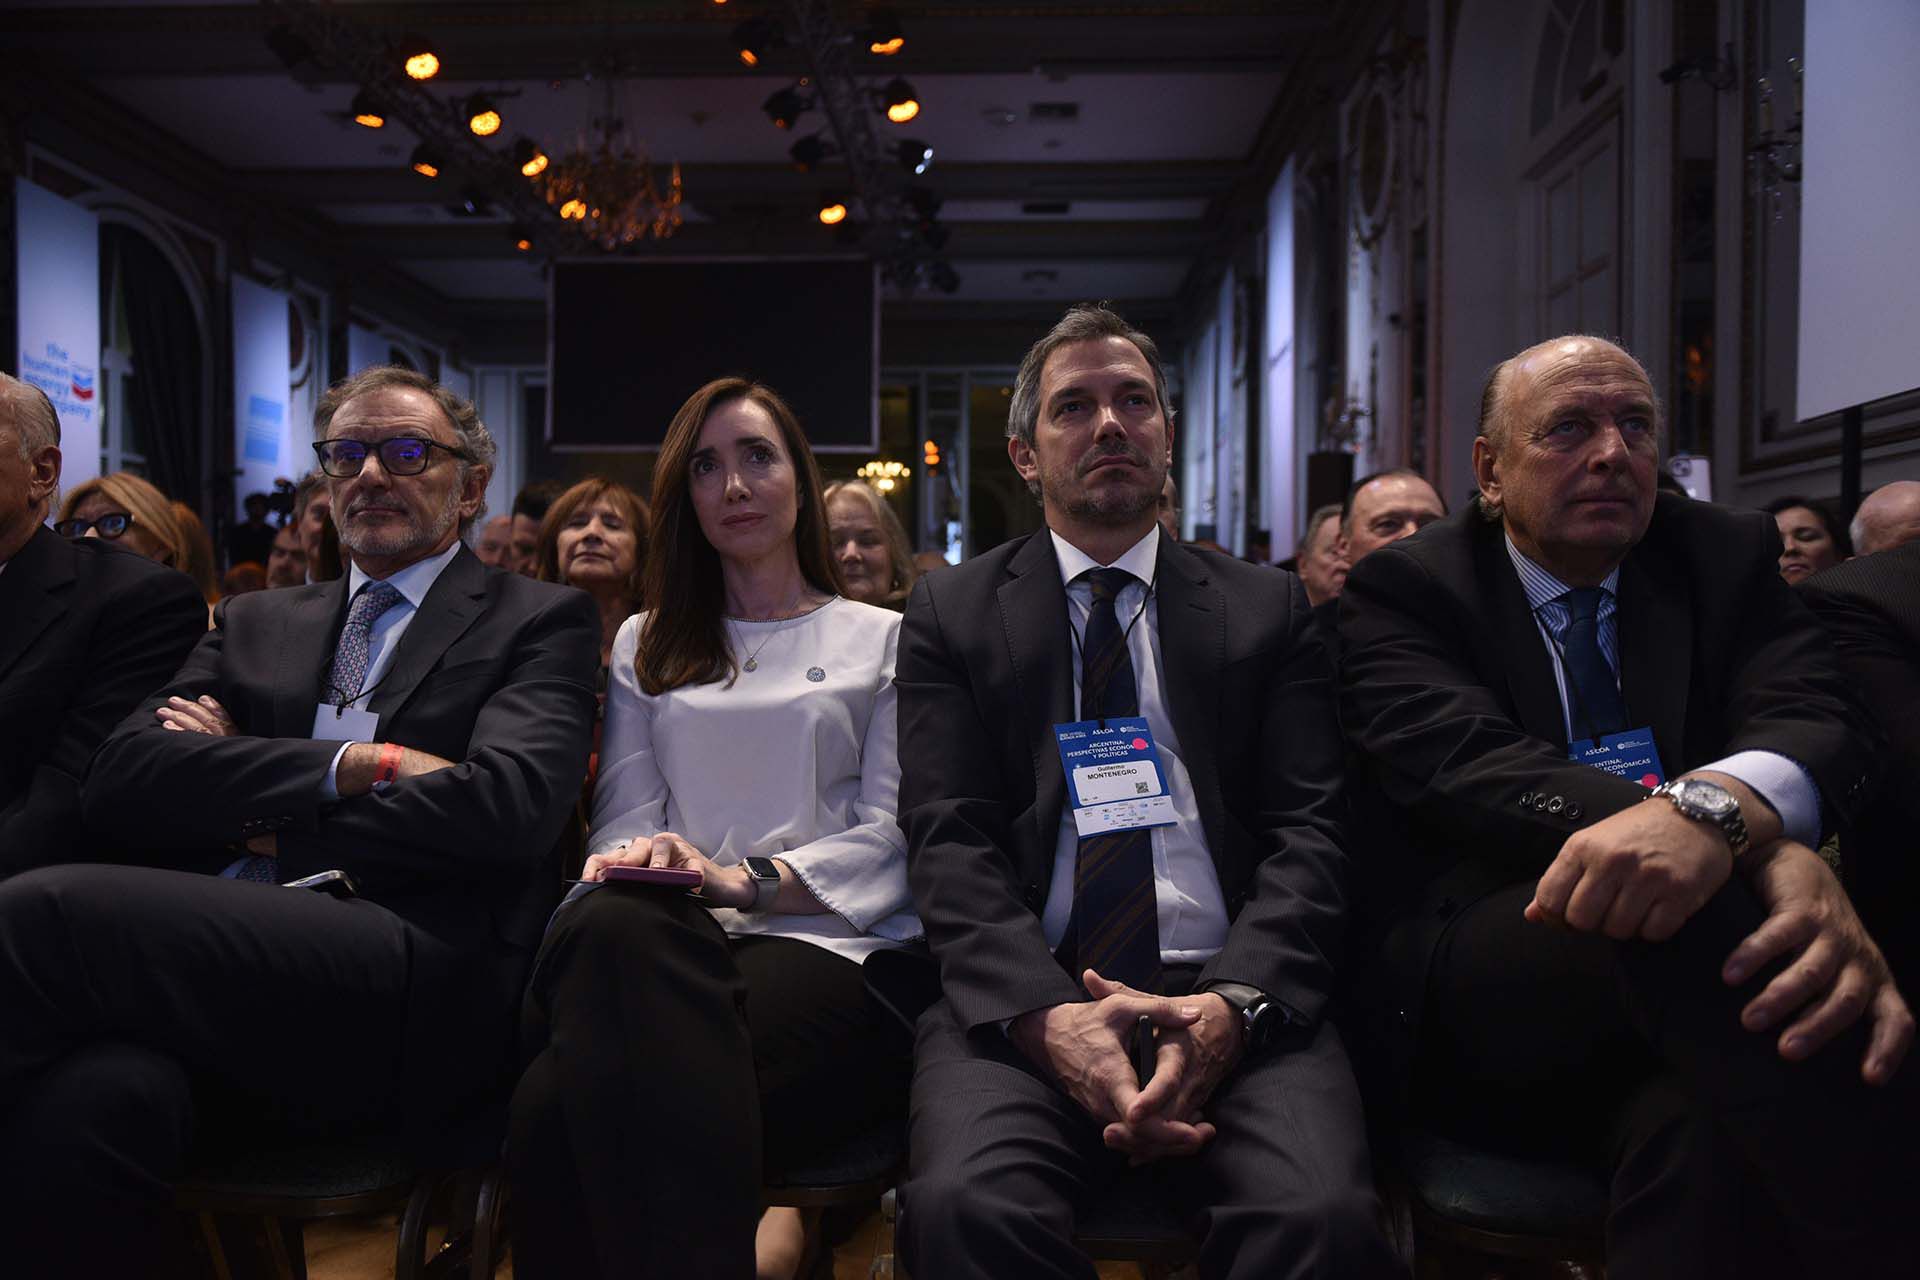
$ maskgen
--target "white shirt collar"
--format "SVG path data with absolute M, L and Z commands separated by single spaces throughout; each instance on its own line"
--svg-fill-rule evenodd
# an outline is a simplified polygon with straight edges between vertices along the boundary
M 438 577 L 462 547 L 463 543 L 458 539 L 443 553 L 417 562 L 390 575 L 385 581 L 397 589 L 412 608 L 418 609 Z M 374 580 L 356 565 L 349 570 L 348 599 L 353 599 L 365 584 Z
M 1063 582 L 1069 584 L 1088 570 L 1105 567 L 1114 567 L 1126 570 L 1144 586 L 1153 581 L 1156 568 L 1160 529 L 1157 523 L 1140 540 L 1109 566 L 1103 566 L 1049 528 Z
M 1530 608 L 1536 611 L 1571 591 L 1571 587 L 1519 550 L 1509 535 L 1503 534 L 1507 551 L 1525 590 Z M 1599 585 L 1610 596 L 1616 596 L 1620 569 L 1617 565 Z

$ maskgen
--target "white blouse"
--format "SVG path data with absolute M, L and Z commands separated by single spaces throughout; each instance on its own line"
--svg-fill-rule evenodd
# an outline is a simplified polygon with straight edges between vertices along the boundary
M 767 622 L 727 621 L 739 666 L 735 681 L 688 685 L 652 697 L 640 689 L 633 667 L 643 613 L 626 620 L 615 640 L 588 846 L 594 854 L 661 831 L 674 831 L 719 865 L 731 867 L 750 855 L 779 856 L 830 911 L 822 914 L 750 913 L 714 907 L 716 919 L 728 934 L 797 937 L 858 962 L 874 950 L 923 935 L 908 889 L 904 838 L 895 821 L 899 779 L 894 671 L 900 616 L 887 610 L 837 597 L 800 618 Z

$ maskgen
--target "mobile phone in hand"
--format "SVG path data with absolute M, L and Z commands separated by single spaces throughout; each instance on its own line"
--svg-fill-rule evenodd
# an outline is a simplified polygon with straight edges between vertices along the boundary
M 1156 1051 L 1153 1023 L 1150 1017 L 1143 1015 L 1136 1022 L 1132 1044 L 1134 1064 L 1139 1086 L 1144 1089 L 1154 1074 Z
M 603 879 L 610 882 L 616 881 L 655 885 L 692 891 L 698 890 L 703 882 L 702 872 L 690 868 L 617 865 L 604 868 Z

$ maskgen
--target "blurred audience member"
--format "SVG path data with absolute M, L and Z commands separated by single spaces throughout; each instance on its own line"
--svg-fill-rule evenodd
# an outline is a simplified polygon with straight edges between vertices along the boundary
M 223 595 L 212 540 L 198 514 L 189 505 L 174 499 L 169 505 L 181 532 L 186 554 L 185 562 L 175 565 L 192 578 L 210 609 Z
M 245 519 L 229 528 L 226 539 L 226 564 L 234 565 L 250 561 L 257 565 L 266 563 L 276 529 L 267 521 L 270 508 L 269 496 L 261 491 L 246 495 L 243 501 Z
M 1433 486 L 1419 473 L 1406 469 L 1397 469 L 1363 477 L 1350 488 L 1343 505 L 1339 553 L 1350 568 L 1375 549 L 1406 537 L 1447 514 L 1447 507 Z
M 802 1214 L 790 1208 L 761 1209 L 762 1164 L 788 1165 L 898 1112 L 906 1039 L 865 988 L 862 960 L 921 934 L 907 893 L 904 840 L 893 819 L 898 782 L 893 672 L 899 617 L 847 599 L 830 551 L 818 468 L 790 409 L 767 388 L 728 378 L 700 388 L 673 417 L 656 466 L 646 579 L 649 608 L 619 630 L 584 882 L 553 917 L 527 996 L 525 1023 L 536 1055 L 514 1095 L 507 1159 L 514 1176 L 514 1274 L 522 1278 L 794 1276 L 803 1252 Z M 701 897 L 643 884 L 598 883 L 613 867 L 697 871 Z
M 1159 495 L 1157 507 L 1159 525 L 1172 541 L 1180 541 L 1180 513 L 1178 487 L 1171 473 L 1168 473 Z
M 147 480 L 127 472 L 118 472 L 85 481 L 64 496 L 54 530 L 69 538 L 90 537 L 104 538 L 162 564 L 185 571 L 192 555 L 188 540 L 168 499 Z
M 1902 480 L 1881 486 L 1863 501 L 1849 528 L 1850 537 L 1857 555 L 1865 556 L 1894 548 L 1920 539 L 1920 481 Z
M 331 517 L 332 494 L 321 472 L 317 469 L 301 482 L 296 494 L 296 520 L 305 556 L 306 582 L 333 581 L 342 575 L 343 567 L 338 534 Z
M 1295 557 L 1295 570 L 1301 579 L 1310 603 L 1317 606 L 1338 597 L 1345 582 L 1348 565 L 1340 551 L 1340 528 L 1342 509 L 1339 504 L 1327 504 L 1316 509 L 1309 517 Z
M 1779 562 L 1780 575 L 1790 584 L 1796 584 L 1813 574 L 1839 563 L 1854 554 L 1851 542 L 1845 529 L 1826 504 L 1799 497 L 1785 497 L 1766 504 L 1764 510 L 1773 515 L 1783 544 Z
M 580 593 L 484 570 L 460 541 L 482 507 L 494 444 L 469 403 L 411 370 L 376 366 L 326 391 L 314 415 L 342 533 L 355 558 L 349 579 L 223 601 L 216 631 L 110 735 L 90 765 L 81 808 L 126 865 L 46 867 L 0 883 L 0 1234 L 9 1275 L 184 1276 L 171 1190 L 196 1146 L 324 1141 L 378 1129 L 430 1159 L 448 1118 L 495 1098 L 512 1063 L 516 1006 L 555 888 L 550 854 L 588 756 L 596 619 Z M 281 884 L 339 871 L 332 893 Z
M 242 562 L 233 566 L 223 575 L 220 585 L 221 594 L 223 598 L 266 589 L 268 584 L 266 569 L 254 562 Z
M 1915 857 L 1920 829 L 1920 528 L 1914 537 L 1897 545 L 1868 552 L 1806 579 L 1797 590 L 1833 638 L 1842 668 L 1864 706 L 1875 716 L 1890 746 L 1887 781 L 1841 841 L 1842 868 L 1862 918 L 1885 949 L 1896 976 L 1908 991 L 1920 980 L 1920 860 Z M 1868 525 L 1867 532 L 1883 532 L 1884 526 Z M 1908 483 L 1920 500 L 1920 483 Z M 1876 491 L 1876 499 L 1895 485 Z
M 489 518 L 481 525 L 474 549 L 476 555 L 484 565 L 494 568 L 510 569 L 512 555 L 511 544 L 512 519 L 510 515 L 496 515 Z
M 290 523 L 277 530 L 271 551 L 265 568 L 266 585 L 269 589 L 304 585 L 307 580 L 307 557 L 297 524 Z
M 601 620 L 600 663 L 604 693 L 606 667 L 616 634 L 627 619 L 639 610 L 646 548 L 647 505 L 636 493 L 616 481 L 593 477 L 573 485 L 552 502 L 543 521 L 536 548 L 534 576 L 540 581 L 562 583 L 584 590 L 596 600 Z
M 81 782 L 94 751 L 117 723 L 176 670 L 206 630 L 206 608 L 187 577 L 136 556 L 118 554 L 98 539 L 66 539 L 41 524 L 60 475 L 59 424 L 53 407 L 38 389 L 0 373 L 0 726 L 0 878 L 34 867 L 104 854 L 89 838 L 81 821 Z
M 900 612 L 918 574 L 904 528 L 884 497 L 863 481 L 838 481 L 825 489 L 831 548 L 842 572 L 848 598 Z
M 568 486 L 559 480 L 544 480 L 527 484 L 515 497 L 510 518 L 510 559 L 507 567 L 517 573 L 532 577 L 536 571 L 540 528 L 553 502 Z

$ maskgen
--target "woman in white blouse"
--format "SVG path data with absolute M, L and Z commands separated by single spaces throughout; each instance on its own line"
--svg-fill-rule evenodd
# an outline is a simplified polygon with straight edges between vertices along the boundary
M 894 821 L 898 781 L 893 675 L 899 615 L 846 599 L 829 548 L 819 469 L 791 411 L 769 388 L 725 378 L 698 390 L 671 423 L 655 468 L 643 611 L 617 635 L 583 884 L 557 913 L 536 965 L 525 1012 L 534 1059 L 515 1093 L 507 1159 L 513 1176 L 516 1273 L 524 1277 L 793 1275 L 802 1259 L 803 1219 L 760 1204 L 763 1171 L 801 1158 L 904 1104 L 905 1036 L 865 991 L 860 962 L 873 951 L 920 937 L 907 886 L 904 840 Z M 602 879 L 615 866 L 687 867 L 701 873 L 703 906 L 683 890 Z

